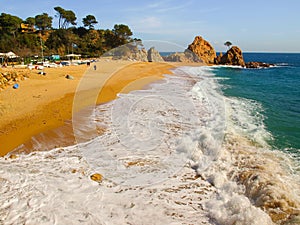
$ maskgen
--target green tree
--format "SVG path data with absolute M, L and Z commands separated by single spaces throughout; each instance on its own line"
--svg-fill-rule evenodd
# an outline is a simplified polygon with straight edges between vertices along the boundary
M 70 53 L 71 53 L 72 45 L 73 43 L 77 43 L 79 38 L 78 35 L 74 34 L 72 31 L 72 29 L 57 29 L 50 33 L 49 37 L 48 38 L 45 43 L 46 47 L 51 50 L 60 54 L 63 55 Z
M 48 49 L 52 49 L 54 51 L 58 52 L 63 55 L 66 53 L 67 53 L 67 47 L 69 40 L 68 35 L 69 37 L 69 33 L 68 30 L 63 29 L 59 29 L 57 30 L 53 30 L 55 31 L 51 32 L 45 44 L 46 45 Z
M 74 28 L 69 28 L 72 29 L 72 32 L 77 35 L 81 38 L 88 33 L 88 30 L 87 29 L 83 27 L 77 27 L 79 28 L 72 27 Z
M 112 31 L 113 30 L 106 29 L 103 33 L 104 38 L 105 42 L 104 40 L 105 51 L 109 51 L 111 49 L 119 46 L 119 45 L 116 41 L 116 37 Z
M 112 31 L 115 37 L 115 39 L 117 46 L 119 46 L 127 43 L 131 41 L 132 40 L 131 37 L 133 33 L 132 32 L 128 26 L 123 24 L 115 24 L 113 29 Z
M 25 23 L 29 25 L 30 26 L 34 26 L 35 24 L 35 18 L 33 17 L 28 17 L 27 19 L 26 17 Z
M 84 25 L 84 27 L 89 27 L 89 29 L 94 29 L 94 25 L 98 23 L 98 22 L 95 17 L 96 16 L 91 15 L 87 15 L 82 21 Z
M 38 30 L 44 31 L 52 28 L 52 17 L 50 17 L 47 13 L 43 13 L 43 14 L 35 16 L 35 24 L 36 28 L 40 29 Z
M 19 29 L 22 22 L 22 19 L 20 18 L 19 17 L 4 13 L 1 13 L 0 18 L 0 24 L 1 32 L 8 33 L 8 34 L 12 34 L 14 37 L 15 39 L 16 33 Z
M 65 10 L 62 8 L 58 6 L 53 8 L 55 9 L 53 10 L 57 11 L 56 17 L 58 17 L 59 22 L 58 20 L 59 25 L 58 23 L 59 29 L 61 29 L 63 18 L 63 17 Z
M 223 44 L 228 47 L 228 50 L 232 44 L 230 41 L 227 41 Z
M 74 12 L 70 10 L 66 10 L 58 6 L 59 7 L 54 7 L 54 10 L 57 11 L 57 16 L 59 19 L 59 29 L 67 29 L 70 24 L 74 25 L 78 24 L 76 22 L 76 16 Z

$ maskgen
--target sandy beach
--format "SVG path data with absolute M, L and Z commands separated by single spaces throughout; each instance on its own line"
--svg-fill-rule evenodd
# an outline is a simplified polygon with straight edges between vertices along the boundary
M 175 66 L 167 63 L 146 63 L 126 61 L 116 61 L 103 59 L 87 68 L 87 65 L 70 66 L 59 68 L 44 68 L 45 75 L 40 75 L 37 70 L 22 69 L 29 74 L 29 78 L 19 82 L 19 87 L 17 90 L 10 87 L 0 91 L 1 120 L 0 123 L 0 156 L 3 156 L 15 148 L 29 140 L 31 137 L 43 132 L 63 126 L 65 121 L 71 119 L 72 115 L 72 111 L 77 112 L 90 105 L 104 103 L 116 98 L 117 94 L 121 92 L 126 93 L 132 90 L 139 89 L 152 82 L 163 77 L 162 74 L 171 74 L 170 69 Z M 73 105 L 75 93 L 82 99 L 79 104 Z M 67 74 L 75 77 L 72 80 L 64 78 Z M 96 70 L 93 68 L 96 64 Z

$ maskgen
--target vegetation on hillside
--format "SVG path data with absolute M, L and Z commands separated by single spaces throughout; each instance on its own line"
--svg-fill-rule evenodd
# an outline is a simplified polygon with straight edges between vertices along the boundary
M 95 29 L 94 26 L 99 23 L 94 15 L 88 15 L 82 19 L 83 26 L 77 26 L 78 19 L 72 10 L 67 10 L 58 6 L 53 8 L 56 13 L 53 17 L 45 13 L 29 17 L 24 20 L 17 16 L 4 13 L 0 13 L 0 52 L 7 52 L 12 51 L 23 58 L 35 55 L 41 55 L 42 49 L 45 56 L 46 55 L 54 55 L 58 54 L 62 56 L 68 54 L 73 53 L 80 54 L 84 57 L 97 57 L 109 50 L 118 46 L 137 40 L 132 38 L 133 33 L 127 25 L 121 24 L 114 25 L 113 29 Z M 54 28 L 52 24 L 54 19 L 58 21 L 58 28 Z

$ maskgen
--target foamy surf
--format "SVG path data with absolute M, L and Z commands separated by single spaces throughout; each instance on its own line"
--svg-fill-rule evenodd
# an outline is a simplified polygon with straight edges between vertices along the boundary
M 174 76 L 167 76 L 164 82 L 151 85 L 148 90 L 142 90 L 120 95 L 118 99 L 107 104 L 98 106 L 93 111 L 87 121 L 93 121 L 93 126 L 84 126 L 84 121 L 79 122 L 81 129 L 76 133 L 82 138 L 98 128 L 105 127 L 104 134 L 81 144 L 64 148 L 58 148 L 45 152 L 38 152 L 20 156 L 16 159 L 0 158 L 1 205 L 0 210 L 1 223 L 6 224 L 164 224 L 274 224 L 297 224 L 299 220 L 299 171 L 295 171 L 294 161 L 282 153 L 269 150 L 266 140 L 272 137 L 265 129 L 262 117 L 259 110 L 263 110 L 257 102 L 244 99 L 227 98 L 222 95 L 218 81 L 214 76 L 213 68 L 205 67 L 181 67 L 174 70 Z M 88 176 L 96 172 L 104 176 L 102 183 L 93 182 Z

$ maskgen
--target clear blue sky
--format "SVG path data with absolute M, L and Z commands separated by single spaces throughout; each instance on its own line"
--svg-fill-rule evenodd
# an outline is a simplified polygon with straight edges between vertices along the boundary
M 228 40 L 242 48 L 244 52 L 248 51 L 263 52 L 300 52 L 300 0 L 249 0 L 245 1 L 237 0 L 215 0 L 213 1 L 203 0 L 96 0 L 30 0 L 26 1 L 22 0 L 0 0 L 0 11 L 18 16 L 24 19 L 30 16 L 34 16 L 45 12 L 54 17 L 53 21 L 53 27 L 57 26 L 57 20 L 54 16 L 56 12 L 53 8 L 56 6 L 60 6 L 65 9 L 71 10 L 76 14 L 78 25 L 82 25 L 82 18 L 89 14 L 94 15 L 100 23 L 95 28 L 108 29 L 112 29 L 114 25 L 122 23 L 128 25 L 134 33 L 134 37 L 140 38 L 150 45 L 153 44 L 147 40 L 158 40 L 161 45 L 159 50 L 167 51 L 174 50 L 180 50 L 182 45 L 185 48 L 191 43 L 196 35 L 201 35 L 213 45 L 217 51 L 225 51 L 226 49 L 223 43 Z

